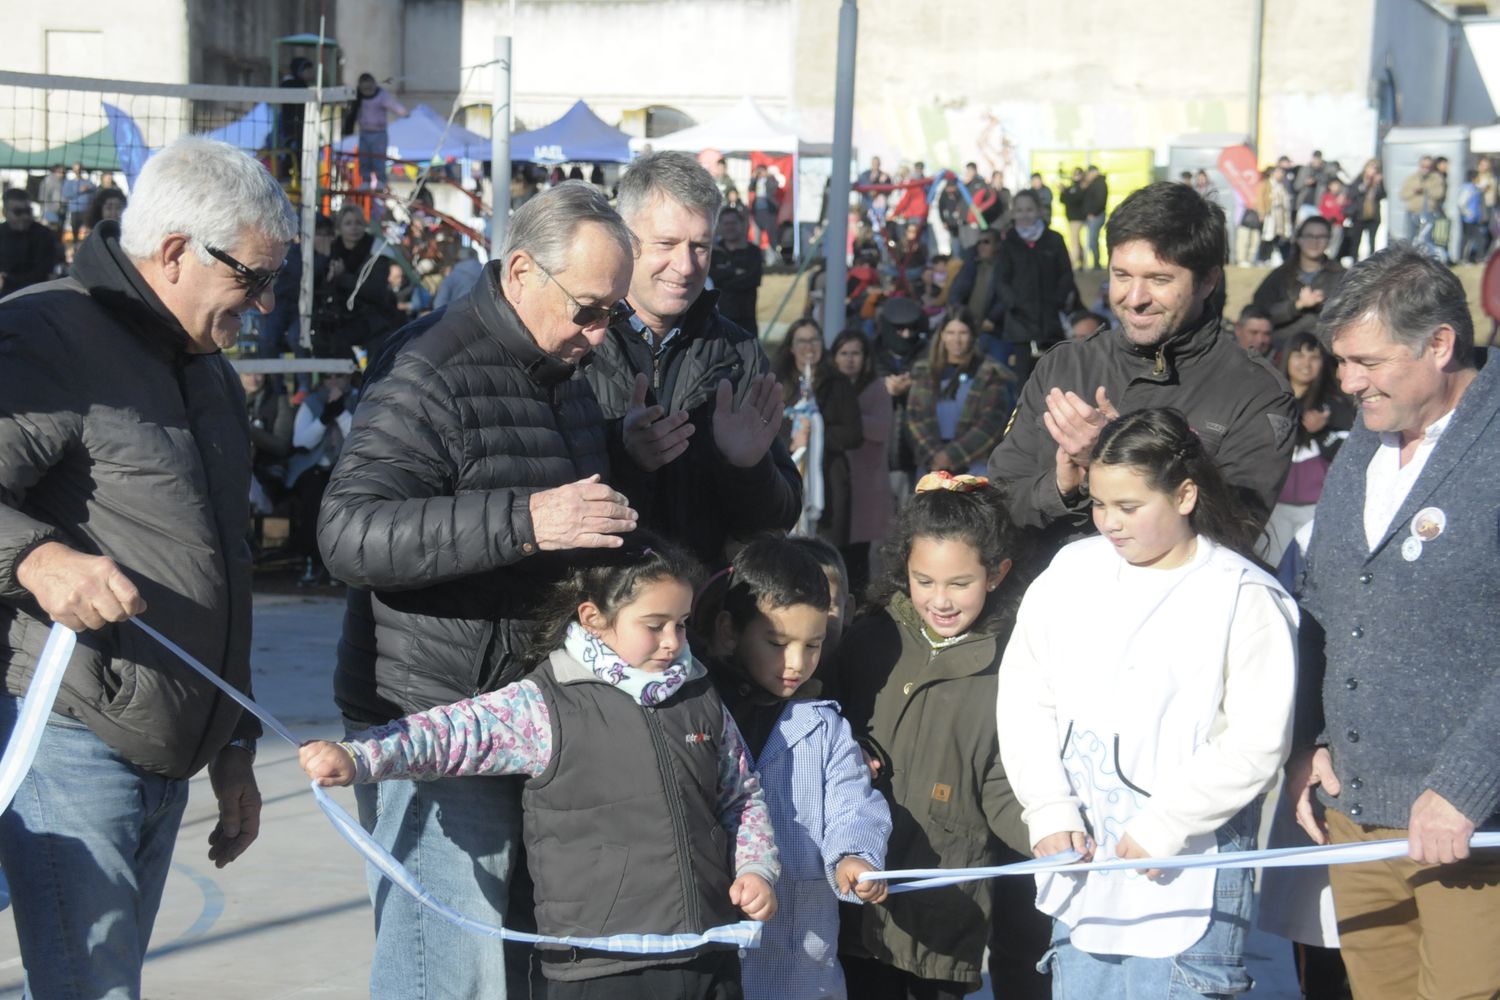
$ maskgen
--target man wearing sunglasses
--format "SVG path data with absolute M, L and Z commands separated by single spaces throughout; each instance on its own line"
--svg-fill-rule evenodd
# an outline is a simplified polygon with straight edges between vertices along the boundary
M 522 676 L 521 656 L 544 596 L 586 549 L 615 548 L 638 521 L 625 496 L 612 490 L 604 418 L 578 366 L 616 322 L 624 322 L 635 242 L 601 192 L 584 182 L 566 182 L 530 200 L 511 217 L 506 243 L 467 294 L 394 333 L 367 374 L 363 396 L 322 502 L 319 541 L 328 572 L 351 586 L 334 682 L 336 701 L 353 731 L 504 686 Z M 356 791 L 362 821 L 374 837 L 455 908 L 472 918 L 497 924 L 505 920 L 510 874 L 520 830 L 519 786 L 511 781 L 442 780 L 370 784 Z M 411 897 L 384 889 L 373 896 L 376 933 L 370 984 L 374 1000 L 409 1000 L 414 997 L 505 997 L 507 965 L 524 985 L 528 963 L 513 960 L 493 941 L 432 919 Z
M 33 207 L 26 192 L 20 189 L 7 189 L 3 196 L 4 225 L 0 225 L 0 297 L 47 280 L 62 259 L 61 247 L 54 233 L 47 227 L 35 221 Z
M 705 291 L 722 195 L 711 174 L 686 153 L 662 152 L 637 158 L 619 182 L 619 209 L 642 246 L 631 279 L 628 300 L 634 316 L 614 320 L 585 372 L 610 424 L 611 447 L 646 526 L 687 546 L 710 567 L 724 565 L 726 540 L 766 530 L 787 531 L 801 514 L 801 479 L 778 433 L 782 421 L 783 395 L 757 339 L 720 314 L 717 291 Z
M 261 802 L 251 767 L 259 724 L 207 682 L 187 674 L 172 654 L 123 621 L 139 615 L 239 689 L 250 691 L 251 570 L 246 536 L 251 458 L 244 392 L 221 348 L 233 344 L 244 310 L 271 306 L 268 279 L 281 265 L 295 229 L 285 194 L 260 164 L 227 144 L 186 136 L 156 153 L 141 170 L 122 223 L 103 222 L 79 248 L 69 278 L 32 286 L 0 302 L 0 617 L 1 643 L 0 742 L 8 740 L 52 621 L 82 632 L 33 765 L 12 805 L 0 818 L 0 862 L 9 881 L 29 996 L 140 996 L 140 974 L 193 774 L 207 767 L 218 804 L 218 822 L 208 837 L 208 856 L 220 867 L 238 858 L 258 834 Z

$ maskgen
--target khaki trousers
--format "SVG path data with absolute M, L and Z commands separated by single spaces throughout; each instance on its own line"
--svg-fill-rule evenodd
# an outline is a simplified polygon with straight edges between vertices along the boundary
M 1330 867 L 1330 876 L 1344 962 L 1356 1000 L 1493 1000 L 1500 997 L 1500 851 L 1478 851 L 1464 862 L 1446 866 L 1418 864 L 1404 857 L 1387 861 Z M 1364 826 L 1331 809 L 1327 814 L 1328 831 L 1334 844 L 1406 838 L 1406 830 Z

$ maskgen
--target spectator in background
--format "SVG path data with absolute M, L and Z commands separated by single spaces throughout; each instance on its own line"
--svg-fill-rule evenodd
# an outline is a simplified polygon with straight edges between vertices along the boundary
M 1497 180 L 1491 156 L 1480 156 L 1476 162 L 1477 176 L 1475 182 L 1482 194 L 1486 218 L 1492 220 L 1492 226 L 1500 228 L 1500 218 L 1496 217 L 1497 205 L 1500 205 L 1500 184 Z M 1492 228 L 1492 234 L 1500 230 Z
M 334 466 L 351 429 L 357 394 L 349 374 L 341 373 L 325 376 L 316 389 L 306 395 L 295 413 L 292 441 L 295 451 L 287 463 L 286 484 L 292 495 L 290 542 L 295 555 L 304 560 L 304 570 L 298 585 L 311 586 L 327 584 L 330 580 L 317 545 L 317 524 L 320 505 Z
M 821 467 L 823 482 L 823 505 L 817 533 L 839 548 L 848 544 L 852 496 L 852 484 L 847 454 L 863 444 L 862 419 L 858 397 L 852 382 L 838 374 L 824 345 L 820 325 L 813 319 L 799 319 L 791 325 L 773 361 L 772 369 L 780 386 L 783 407 L 788 410 L 798 402 L 810 378 L 813 402 L 822 418 Z M 782 431 L 795 461 L 797 455 L 809 446 L 811 430 L 806 422 L 786 421 Z
M 869 167 L 857 175 L 856 182 L 859 186 L 890 184 L 891 180 L 890 176 L 882 169 L 880 156 L 872 156 Z M 859 196 L 862 213 L 867 213 L 874 207 L 875 192 L 860 191 Z
M 1321 150 L 1314 150 L 1307 164 L 1297 169 L 1292 183 L 1294 192 L 1295 218 L 1298 226 L 1306 217 L 1317 214 L 1322 197 L 1326 190 L 1329 179 L 1335 175 L 1324 160 Z
M 1265 549 L 1262 554 L 1268 564 L 1276 567 L 1299 529 L 1313 518 L 1314 508 L 1322 492 L 1324 479 L 1341 443 L 1353 426 L 1356 414 L 1353 403 L 1339 388 L 1335 362 L 1322 346 L 1315 331 L 1303 331 L 1294 335 L 1285 346 L 1280 367 L 1297 401 L 1298 421 L 1291 467 L 1266 529 Z
M 457 261 L 443 279 L 431 306 L 433 310 L 443 309 L 467 295 L 482 276 L 483 266 L 474 247 L 470 246 L 460 248 Z
M 884 380 L 876 374 L 873 363 L 873 352 L 867 338 L 858 329 L 848 329 L 837 335 L 830 349 L 837 374 L 850 382 L 857 397 L 861 420 L 861 445 L 844 453 L 849 467 L 850 487 L 849 531 L 846 541 L 839 548 L 848 570 L 850 594 L 861 600 L 870 580 L 870 548 L 885 539 L 893 511 L 892 497 L 889 488 L 887 453 L 893 430 L 892 401 Z
M 1245 267 L 1258 266 L 1262 259 L 1261 233 L 1265 218 L 1270 208 L 1270 193 L 1269 170 L 1259 173 L 1253 199 L 1246 204 L 1236 227 L 1234 259 L 1239 266 Z
M 1099 238 L 1105 222 L 1108 200 L 1108 186 L 1105 177 L 1096 166 L 1090 165 L 1086 172 L 1083 192 L 1082 209 L 1086 219 L 1088 234 L 1088 245 L 1095 271 L 1103 268 L 1099 245 Z
M 1013 225 L 997 248 L 997 290 L 1005 308 L 1000 330 L 1007 347 L 1006 367 L 1023 383 L 1043 352 L 1066 337 L 1061 318 L 1077 306 L 1079 299 L 1066 245 L 1059 233 L 1047 228 L 1040 217 L 1040 207 L 1032 189 L 1019 191 L 1013 200 Z
M 278 105 L 276 116 L 276 175 L 279 180 L 289 180 L 300 168 L 305 106 L 305 94 L 290 95 L 304 100 L 293 99 Z M 292 59 L 287 73 L 280 81 L 278 86 L 283 89 L 304 91 L 313 84 L 315 65 L 306 57 L 298 56 Z
M 1286 169 L 1279 165 L 1271 170 L 1269 182 L 1269 211 L 1263 222 L 1261 257 L 1269 262 L 1271 250 L 1275 251 L 1283 264 L 1291 259 L 1291 241 L 1294 230 L 1293 219 L 1292 195 L 1288 187 Z
M 877 335 L 872 348 L 875 372 L 882 380 L 892 401 L 893 427 L 888 440 L 887 458 L 888 476 L 893 497 L 899 505 L 913 493 L 916 460 L 906 418 L 908 399 L 912 384 L 912 372 L 927 347 L 928 321 L 920 306 L 909 298 L 890 298 L 880 304 L 876 318 Z
M 95 229 L 101 222 L 108 221 L 119 222 L 127 205 L 127 198 L 123 191 L 117 187 L 101 186 L 96 192 L 90 202 L 86 220 L 86 228 L 85 237 Z
M 73 165 L 73 176 L 64 181 L 63 196 L 67 203 L 67 218 L 71 241 L 75 244 L 79 241 L 81 232 L 86 235 L 85 226 L 92 196 L 97 187 L 87 176 L 82 163 L 78 162 Z
M 1234 325 L 1234 336 L 1237 343 L 1254 357 L 1269 358 L 1272 352 L 1273 342 L 1273 323 L 1267 311 L 1259 306 L 1250 303 L 1242 309 Z
M 1417 170 L 1407 177 L 1400 188 L 1400 195 L 1408 216 L 1408 238 L 1414 242 L 1431 244 L 1434 225 L 1441 215 L 1446 193 L 1446 176 L 1436 169 L 1433 157 L 1425 155 L 1420 158 Z
M 1459 209 L 1462 228 L 1461 261 L 1469 263 L 1483 262 L 1487 254 L 1490 240 L 1489 216 L 1484 203 L 1484 195 L 1478 184 L 1478 170 L 1469 170 L 1459 193 Z
M 1346 216 L 1347 237 L 1342 248 L 1341 255 L 1357 261 L 1367 254 L 1361 254 L 1361 243 L 1367 241 L 1369 254 L 1375 252 L 1376 233 L 1381 223 L 1382 211 L 1381 206 L 1386 194 L 1380 162 L 1378 158 L 1370 158 L 1364 165 L 1360 173 L 1351 184 L 1348 190 L 1348 210 Z
M 354 203 L 345 203 L 335 218 L 336 239 L 332 242 L 324 287 L 319 293 L 319 322 L 314 345 L 316 356 L 348 358 L 353 347 L 358 346 L 373 354 L 386 335 L 402 323 L 403 317 L 388 286 L 386 273 L 377 267 L 364 277 L 364 270 L 373 253 L 374 236 L 368 231 L 364 212 Z
M 1346 235 L 1348 200 L 1342 181 L 1335 177 L 1330 177 L 1320 201 L 1318 214 L 1328 220 L 1330 224 L 1331 238 L 1327 253 L 1332 260 L 1339 261 L 1343 255 L 1341 251 Z
M 1087 222 L 1087 215 L 1084 209 L 1084 197 L 1085 175 L 1083 169 L 1074 167 L 1070 181 L 1063 189 L 1060 196 L 1069 230 L 1070 242 L 1073 250 L 1076 269 L 1082 271 L 1087 265 L 1083 236 L 1084 228 Z
M 1030 177 L 1030 189 L 1033 193 L 1037 202 L 1039 215 L 1044 225 L 1050 228 L 1052 217 L 1053 191 L 1046 185 L 1042 174 L 1038 172 L 1033 172 Z
M 939 193 L 938 212 L 943 231 L 947 237 L 947 245 L 940 248 L 940 252 L 952 254 L 954 248 L 960 245 L 960 231 L 967 212 L 967 205 L 959 189 L 959 182 L 955 179 L 948 179 Z
M 737 188 L 727 169 L 726 160 L 722 157 L 716 157 L 709 166 L 709 171 L 720 191 L 722 196 L 727 200 L 731 191 L 737 192 Z
M 251 508 L 254 513 L 268 514 L 285 492 L 287 460 L 292 454 L 294 421 L 292 408 L 284 390 L 263 373 L 242 372 L 239 377 L 245 394 L 250 436 L 252 476 L 250 494 Z
M 950 288 L 948 302 L 952 305 L 964 308 L 977 322 L 976 335 L 987 338 L 985 350 L 990 352 L 992 340 L 997 345 L 1004 321 L 1006 307 L 999 274 L 998 251 L 1001 235 L 992 229 L 980 234 L 973 246 L 963 252 L 959 271 Z M 994 351 L 999 352 L 1001 348 L 994 345 Z
M 51 167 L 48 173 L 41 182 L 38 199 L 41 205 L 42 217 L 47 227 L 60 236 L 64 229 L 68 207 L 68 201 L 65 191 L 65 179 L 66 169 L 61 163 Z
M 5 190 L 3 200 L 4 225 L 0 227 L 0 297 L 47 280 L 62 260 L 60 244 L 51 230 L 35 222 L 33 206 L 25 190 L 13 188 Z
M 924 234 L 930 207 L 927 196 L 928 179 L 922 173 L 923 164 L 918 163 L 916 172 L 903 166 L 898 173 L 898 182 L 903 182 L 911 185 L 893 193 L 894 206 L 890 213 L 891 220 L 899 226 L 917 225 L 919 234 Z
M 1110 323 L 1107 317 L 1088 309 L 1080 308 L 1069 315 L 1069 339 L 1078 340 L 1087 340 L 1108 327 Z
M 906 422 L 912 438 L 918 475 L 939 471 L 961 474 L 985 475 L 988 458 L 999 443 L 1020 387 L 1015 376 L 981 351 L 973 317 L 964 308 L 951 308 L 933 341 L 927 358 L 913 370 Z
M 759 331 L 756 313 L 758 293 L 762 278 L 763 265 L 761 253 L 747 241 L 744 215 L 737 210 L 725 209 L 719 215 L 718 238 L 712 254 L 710 273 L 714 288 L 718 293 L 718 307 L 721 315 L 750 333 L 758 336 Z
M 1297 228 L 1296 253 L 1292 258 L 1266 276 L 1254 293 L 1253 304 L 1269 315 L 1273 324 L 1273 343 L 1278 350 L 1283 349 L 1290 338 L 1298 332 L 1315 330 L 1324 301 L 1338 286 L 1344 274 L 1342 266 L 1326 254 L 1332 231 L 1330 222 L 1317 214 L 1304 220 Z
M 358 163 L 361 185 L 373 189 L 384 189 L 387 181 L 386 154 L 388 143 L 388 125 L 391 116 L 406 117 L 408 110 L 383 88 L 379 86 L 371 73 L 362 73 L 358 79 L 356 97 L 345 120 L 345 132 L 358 131 Z
M 751 209 L 757 231 L 756 241 L 766 252 L 766 263 L 771 264 L 778 263 L 778 246 L 779 184 L 765 165 L 761 164 L 753 171 L 751 185 Z

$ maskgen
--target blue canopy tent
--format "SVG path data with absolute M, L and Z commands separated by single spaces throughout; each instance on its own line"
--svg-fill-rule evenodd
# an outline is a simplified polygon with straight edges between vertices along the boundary
M 489 160 L 491 156 L 491 142 L 489 138 L 469 130 L 456 123 L 448 127 L 446 118 L 440 116 L 426 105 L 415 106 L 407 117 L 392 120 L 388 127 L 388 151 L 391 158 L 412 161 L 425 161 L 455 159 Z M 339 142 L 337 148 L 342 152 L 351 154 L 357 150 L 358 136 L 349 136 Z
M 512 160 L 552 164 L 568 162 L 607 162 L 628 163 L 632 158 L 629 143 L 630 136 L 604 122 L 580 99 L 559 119 L 541 128 L 512 135 L 511 143 Z

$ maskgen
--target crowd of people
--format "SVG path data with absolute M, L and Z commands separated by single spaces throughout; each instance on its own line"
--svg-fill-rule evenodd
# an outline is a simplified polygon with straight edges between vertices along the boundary
M 1254 900 L 1248 870 L 1067 872 L 891 892 L 880 870 L 985 866 L 1033 857 L 1156 859 L 1256 847 L 1261 802 L 1280 782 L 1283 811 L 1271 846 L 1406 839 L 1405 858 L 1306 871 L 1262 920 L 1295 923 L 1307 996 L 1393 997 L 1481 995 L 1499 981 L 1500 866 L 1468 845 L 1500 820 L 1492 722 L 1500 706 L 1490 630 L 1471 610 L 1495 598 L 1498 372 L 1482 365 L 1461 283 L 1417 243 L 1398 242 L 1344 270 L 1328 251 L 1334 221 L 1314 210 L 1237 323 L 1222 317 L 1231 225 L 1194 183 L 1156 182 L 1107 210 L 1103 176 L 1087 170 L 1057 198 L 1109 271 L 1102 310 L 1083 310 L 1042 177 L 1017 193 L 980 190 L 955 234 L 959 257 L 927 256 L 906 287 L 852 303 L 843 331 L 795 323 L 773 361 L 743 324 L 744 222 L 712 173 L 684 153 L 645 154 L 622 175 L 614 203 L 595 184 L 565 181 L 524 200 L 494 257 L 438 310 L 402 312 L 355 205 L 320 223 L 315 267 L 335 313 L 317 335 L 369 355 L 364 371 L 301 390 L 235 374 L 225 356 L 252 313 L 268 321 L 284 301 L 294 226 L 284 191 L 265 167 L 223 143 L 185 137 L 147 161 L 122 220 L 101 222 L 75 252 L 71 274 L 0 302 L 0 619 L 8 634 L 0 731 L 8 739 L 51 621 L 87 632 L 0 839 L 31 994 L 135 997 L 191 775 L 207 766 L 220 808 L 209 857 L 234 862 L 258 835 L 262 807 L 252 768 L 259 726 L 123 622 L 139 615 L 248 694 L 251 502 L 281 485 L 299 507 L 298 540 L 348 592 L 331 690 L 344 726 L 299 753 L 313 781 L 354 787 L 361 825 L 437 897 L 469 918 L 573 938 L 698 933 L 742 920 L 763 922 L 760 948 L 633 954 L 585 946 L 506 947 L 441 921 L 372 871 L 372 997 L 528 995 L 536 971 L 550 997 L 962 997 L 989 976 L 1006 997 L 1224 996 L 1250 988 L 1243 952 Z M 875 199 L 902 190 L 872 162 L 864 188 L 884 239 L 922 243 L 927 205 L 883 220 Z M 1320 891 L 1338 912 L 1337 940 L 1317 920 Z

